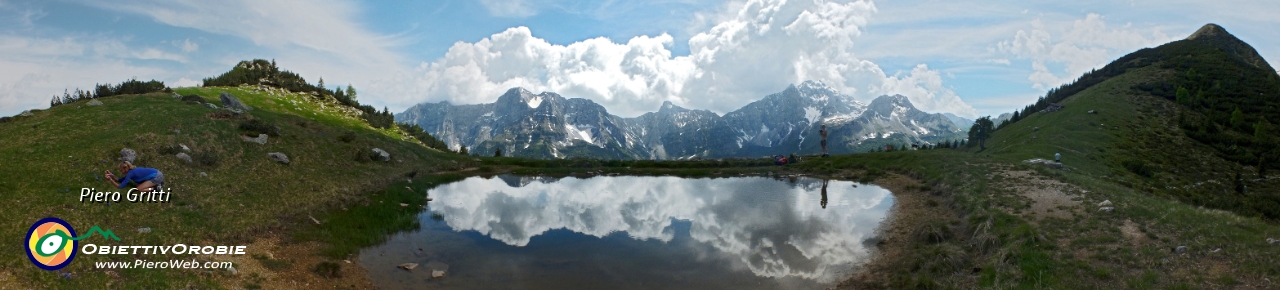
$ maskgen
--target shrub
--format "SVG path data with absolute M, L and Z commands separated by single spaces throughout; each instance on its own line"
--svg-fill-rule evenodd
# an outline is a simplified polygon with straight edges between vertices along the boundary
M 242 122 L 239 126 L 240 129 L 248 131 L 252 133 L 262 134 L 266 134 L 274 137 L 279 136 L 279 128 L 266 122 L 259 119 L 253 119 Z
M 194 153 L 193 158 L 197 163 L 204 166 L 213 167 L 217 166 L 219 157 L 217 153 L 213 151 L 201 151 Z
M 356 135 L 355 133 L 351 131 L 347 131 L 339 136 L 338 139 L 339 140 L 345 143 L 349 143 L 355 140 L 356 139 Z
M 185 95 L 187 96 L 182 96 L 180 100 L 186 102 L 204 103 L 205 99 L 197 95 Z
M 158 152 L 164 155 L 174 155 L 178 153 L 182 152 L 181 147 L 176 145 L 169 145 L 162 147 L 158 148 Z
M 1121 162 L 1121 165 L 1130 171 L 1141 176 L 1146 177 L 1151 177 L 1152 173 L 1150 168 L 1142 161 L 1134 159 L 1126 159 Z
M 336 278 L 341 277 L 341 265 L 335 262 L 328 261 L 324 261 L 315 265 L 311 270 L 322 277 L 329 278 Z

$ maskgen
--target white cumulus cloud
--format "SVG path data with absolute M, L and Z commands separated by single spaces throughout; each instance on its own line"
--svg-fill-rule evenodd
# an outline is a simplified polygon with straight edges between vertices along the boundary
M 1127 25 L 1117 28 L 1108 28 L 1104 16 L 1091 12 L 1085 18 L 1072 21 L 1069 25 L 1065 23 L 1046 25 L 1040 18 L 1030 22 L 1030 29 L 1019 29 L 1012 39 L 1000 42 L 995 45 L 997 51 L 1022 59 L 1030 60 L 1033 72 L 1027 77 L 1036 89 L 1047 89 L 1070 81 L 1092 69 L 1099 68 L 1115 58 L 1117 53 L 1123 53 L 1168 42 L 1172 39 L 1157 29 L 1153 29 L 1150 33 L 1144 33 Z M 1060 70 L 1052 70 L 1049 65 L 1062 66 Z
M 401 108 L 423 101 L 432 102 L 474 103 L 491 102 L 509 88 L 518 86 L 534 91 L 551 91 L 570 97 L 588 98 L 600 103 L 618 115 L 631 116 L 654 110 L 665 100 L 688 107 L 725 113 L 804 80 L 820 80 L 843 92 L 865 100 L 884 94 L 905 94 L 922 109 L 935 112 L 950 112 L 966 116 L 977 115 L 972 108 L 941 83 L 940 73 L 922 64 L 905 77 L 889 76 L 875 63 L 857 57 L 851 47 L 877 9 L 872 2 L 799 1 L 752 0 L 728 5 L 719 17 L 699 17 L 715 23 L 688 39 L 689 55 L 673 56 L 671 48 L 675 40 L 668 34 L 634 37 L 624 43 L 616 43 L 606 38 L 593 38 L 565 45 L 553 44 L 535 36 L 527 27 L 514 27 L 474 43 L 458 42 L 441 58 L 421 64 L 412 74 L 393 81 L 407 84 L 396 89 L 388 103 Z

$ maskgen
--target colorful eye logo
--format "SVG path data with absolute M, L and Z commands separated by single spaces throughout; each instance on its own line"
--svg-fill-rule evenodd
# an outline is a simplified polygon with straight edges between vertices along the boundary
M 26 253 L 33 264 L 45 270 L 58 270 L 68 265 L 76 255 L 75 250 L 78 246 L 78 241 L 73 239 L 76 235 L 74 230 L 66 221 L 53 217 L 48 217 L 35 222 L 28 231 Z

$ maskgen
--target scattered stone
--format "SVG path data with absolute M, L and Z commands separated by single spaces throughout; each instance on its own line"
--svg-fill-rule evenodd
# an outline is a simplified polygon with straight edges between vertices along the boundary
M 151 228 L 147 227 L 143 227 L 136 230 L 140 233 L 149 233 L 151 232 Z
M 312 216 L 308 215 L 308 216 L 314 223 L 318 225 L 322 223 L 321 222 L 317 220 L 317 219 Z
M 1040 127 L 1036 126 L 1038 127 L 1033 127 L 1033 131 L 1039 131 Z
M 117 160 L 123 161 L 134 162 L 137 158 L 137 152 L 132 149 L 127 148 L 123 148 L 120 152 L 121 157 Z
M 174 92 L 172 96 L 175 99 L 179 99 L 183 97 L 179 94 L 175 92 Z
M 1104 201 L 1099 203 L 1098 206 L 1103 207 L 1107 206 L 1111 206 L 1112 204 L 1112 202 L 1108 200 L 1104 200 Z
M 189 147 L 187 145 L 183 144 L 179 144 L 182 150 L 185 151 L 191 151 Z
M 234 115 L 239 115 L 243 114 L 243 112 L 242 110 L 226 107 L 228 108 L 223 108 L 229 111 Z
M 1091 114 L 1096 114 L 1096 111 L 1094 110 L 1090 110 L 1086 113 Z
M 1106 206 L 1102 207 L 1098 210 L 1105 212 L 1110 212 L 1114 211 L 1114 207 Z
M 1222 250 L 1221 248 L 1216 248 L 1214 249 L 1209 251 L 1209 253 L 1216 253 Z
M 260 144 L 264 145 L 267 143 L 268 139 L 268 135 L 264 134 L 260 134 L 255 138 L 250 138 L 252 137 L 241 135 L 242 139 L 247 142 L 251 142 Z
M 1041 164 L 1056 169 L 1063 169 L 1063 164 L 1059 162 L 1052 161 L 1039 158 L 1030 159 L 1023 162 L 1031 164 Z
M 209 175 L 205 172 L 199 172 L 198 174 L 203 177 L 207 177 Z
M 91 99 L 90 101 L 86 103 L 89 106 L 100 106 L 104 104 L 100 101 L 96 99 Z
M 441 262 L 436 261 L 432 261 L 427 263 L 424 267 L 432 270 L 432 278 L 442 278 L 449 269 L 449 265 Z
M 226 269 L 233 275 L 238 275 L 238 271 L 234 266 L 230 266 Z
M 416 263 L 406 263 L 396 266 L 399 268 L 404 269 L 408 271 L 411 271 L 417 267 L 419 265 Z
M 180 134 L 181 134 L 181 131 L 178 129 L 174 129 L 173 132 L 175 135 Z
M 1180 254 L 1185 253 L 1187 252 L 1188 248 L 1185 246 L 1179 246 L 1174 249 L 1174 253 Z
M 289 164 L 290 162 L 289 158 L 285 154 L 278 152 L 272 152 L 267 155 L 274 161 L 286 164 Z
M 254 109 L 245 104 L 237 98 L 230 94 L 226 92 L 222 92 L 220 95 L 220 99 L 223 105 L 231 109 L 237 109 L 243 111 L 250 111 Z
M 1267 238 L 1268 245 L 1269 244 L 1275 244 L 1280 243 L 1280 239 Z
M 19 114 L 19 116 L 28 117 L 29 117 L 33 116 L 33 112 L 32 114 L 29 110 L 25 110 Z
M 205 103 L 206 107 L 210 108 L 211 109 L 218 109 L 220 108 L 216 105 L 211 103 Z
M 398 204 L 402 207 L 406 207 L 410 204 L 403 203 L 400 203 Z
M 379 148 L 373 148 L 372 150 L 377 156 L 378 160 L 383 161 L 385 162 L 390 161 L 391 158 L 389 153 Z
M 343 260 L 345 263 L 350 264 L 351 264 L 350 260 Z
M 192 157 L 184 152 L 179 152 L 181 153 L 177 153 L 176 156 L 177 158 L 182 160 L 188 162 L 188 163 L 193 162 Z

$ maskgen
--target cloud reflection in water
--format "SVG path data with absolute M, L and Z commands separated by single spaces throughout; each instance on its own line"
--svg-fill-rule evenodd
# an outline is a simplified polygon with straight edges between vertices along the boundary
M 475 177 L 431 189 L 430 211 L 443 215 L 447 225 L 456 231 L 474 231 L 512 246 L 523 247 L 529 244 L 531 238 L 557 228 L 601 238 L 616 232 L 623 232 L 635 239 L 670 242 L 674 234 L 670 228 L 674 220 L 690 221 L 689 236 L 719 251 L 715 255 L 740 262 L 754 274 L 764 277 L 801 277 L 825 283 L 847 276 L 853 266 L 869 254 L 862 241 L 870 237 L 891 206 L 893 198 L 887 190 L 874 186 L 861 185 L 855 188 L 850 181 L 829 181 L 825 209 L 820 203 L 823 180 L 800 178 L 794 183 L 759 177 L 746 178 L 690 179 L 671 177 L 607 177 L 554 179 L 505 175 L 490 179 Z

